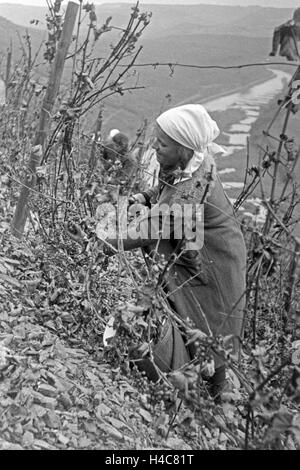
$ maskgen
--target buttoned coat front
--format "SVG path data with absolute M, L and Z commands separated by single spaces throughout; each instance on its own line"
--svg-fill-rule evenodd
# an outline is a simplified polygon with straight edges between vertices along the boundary
M 198 225 L 198 230 L 203 230 L 202 239 L 202 247 L 197 250 L 185 250 L 181 256 L 172 264 L 165 287 L 168 294 L 168 299 L 172 307 L 182 319 L 190 319 L 195 327 L 208 334 L 225 336 L 230 335 L 241 336 L 245 303 L 245 296 L 246 250 L 243 236 L 229 200 L 223 189 L 221 182 L 215 170 L 215 165 L 212 158 L 207 158 L 190 179 L 174 184 L 162 184 L 158 187 L 149 190 L 147 194 L 153 204 L 148 213 L 140 217 L 139 224 L 140 235 L 145 251 L 149 253 L 154 249 L 165 256 L 166 261 L 173 254 L 178 242 L 172 235 L 168 238 L 164 237 L 158 242 L 157 237 L 149 242 L 150 233 L 157 233 L 161 229 L 162 213 L 158 211 L 158 207 L 170 207 L 176 204 L 182 205 L 199 203 L 204 200 L 203 213 L 203 224 Z M 173 351 L 172 368 L 177 369 L 182 359 L 182 354 L 178 353 L 180 357 L 176 361 L 176 342 L 173 336 Z M 215 357 L 216 366 L 224 361 Z M 155 355 L 168 354 L 164 349 Z

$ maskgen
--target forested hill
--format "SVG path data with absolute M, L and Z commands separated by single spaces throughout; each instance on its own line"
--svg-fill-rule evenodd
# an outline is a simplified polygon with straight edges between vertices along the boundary
M 15 24 L 13 21 L 7 19 L 0 15 L 0 56 L 6 53 L 8 47 L 12 44 L 14 52 L 17 57 L 18 51 L 21 46 L 22 38 L 26 33 L 27 30 L 30 35 L 33 49 L 37 48 L 43 39 L 46 38 L 46 32 L 41 30 L 30 28 Z
M 176 62 L 188 64 L 213 65 L 226 65 L 265 61 L 271 48 L 272 34 L 275 26 L 292 17 L 292 9 L 265 8 L 261 7 L 202 5 L 156 5 L 146 4 L 139 7 L 143 11 L 153 11 L 151 21 L 140 40 L 143 50 L 137 62 L 149 63 L 164 62 Z M 170 104 L 177 104 L 192 99 L 203 100 L 216 95 L 247 86 L 255 81 L 267 79 L 271 73 L 265 67 L 235 70 L 202 70 L 183 68 L 176 68 L 171 77 L 168 68 L 159 68 L 147 67 L 138 69 L 138 84 L 147 87 L 141 91 L 114 98 L 106 102 L 104 128 L 119 127 L 133 136 L 143 119 L 151 120 L 167 103 L 166 96 L 171 98 Z M 7 3 L 0 5 L 0 27 L 1 31 L 0 55 L 4 58 L 11 39 L 14 45 L 14 59 L 21 53 L 20 37 L 24 36 L 27 27 L 31 37 L 32 51 L 36 51 L 46 34 L 45 16 L 48 9 Z M 133 2 L 126 4 L 103 4 L 96 7 L 98 25 L 104 23 L 107 17 L 112 16 L 112 24 L 121 28 L 127 24 Z M 114 30 L 107 35 L 103 35 L 95 47 L 94 53 L 96 57 L 102 57 L 113 40 L 118 38 L 119 30 Z M 86 33 L 82 27 L 82 39 Z M 93 126 L 94 122 L 89 122 L 89 126 Z M 31 20 L 38 20 L 37 25 Z
M 249 7 L 245 6 L 192 5 L 187 6 L 174 4 L 162 5 L 154 5 L 150 3 L 141 5 L 141 9 L 154 12 L 151 24 L 147 30 L 146 36 L 154 37 L 172 34 L 178 34 L 202 33 L 244 35 L 258 37 L 270 37 L 275 25 L 287 20 L 292 16 L 293 8 L 266 8 L 258 6 Z M 0 5 L 0 15 L 17 24 L 28 27 L 33 19 L 39 20 L 38 27 L 45 27 L 45 20 L 46 8 L 21 5 L 16 3 L 5 3 Z M 115 23 L 124 24 L 128 17 L 128 12 L 134 2 L 128 2 L 128 4 L 103 4 L 96 7 L 97 18 L 105 18 L 112 15 Z

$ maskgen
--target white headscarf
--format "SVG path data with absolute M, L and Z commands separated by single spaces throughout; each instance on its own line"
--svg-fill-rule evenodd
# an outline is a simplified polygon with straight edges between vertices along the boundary
M 207 154 L 213 156 L 218 153 L 223 153 L 226 151 L 220 146 L 213 142 L 220 133 L 217 123 L 211 118 L 205 108 L 199 104 L 189 104 L 170 109 L 160 115 L 156 120 L 157 123 L 160 127 L 167 135 L 180 144 L 194 151 L 194 154 L 184 170 L 184 174 L 189 178 L 199 168 L 204 159 Z

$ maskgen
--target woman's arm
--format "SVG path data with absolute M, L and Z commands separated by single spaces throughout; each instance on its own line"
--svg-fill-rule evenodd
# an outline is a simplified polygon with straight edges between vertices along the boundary
M 146 212 L 140 215 L 128 228 L 122 239 L 122 243 L 125 251 L 156 244 L 160 239 L 169 240 L 185 240 L 184 246 L 186 250 L 197 250 L 201 249 L 203 245 L 204 223 L 204 208 L 203 203 L 206 199 L 215 183 L 216 175 L 216 170 L 213 160 L 204 163 L 201 169 L 198 173 L 198 177 L 177 184 L 170 189 L 170 197 L 166 203 L 156 203 Z M 142 194 L 151 199 L 158 196 L 159 187 L 157 186 L 146 191 Z M 118 249 L 118 243 L 117 239 L 109 239 L 108 241 L 114 248 Z
M 144 196 L 145 200 L 145 205 L 149 207 L 151 207 L 151 201 L 157 201 L 159 190 L 159 186 L 157 185 L 141 193 Z
M 131 196 L 130 196 L 128 200 L 129 204 L 133 204 L 137 203 L 142 204 L 150 208 L 151 206 L 151 200 L 155 200 L 156 201 L 158 197 L 159 188 L 160 187 L 156 186 L 140 193 L 137 193 Z
M 126 239 L 122 238 L 120 241 L 124 251 L 128 251 L 147 246 L 151 244 L 151 240 L 144 240 L 140 238 L 135 239 L 127 237 Z M 110 245 L 116 250 L 118 250 L 118 239 L 106 239 L 105 242 Z M 112 250 L 111 254 L 114 254 L 114 250 Z

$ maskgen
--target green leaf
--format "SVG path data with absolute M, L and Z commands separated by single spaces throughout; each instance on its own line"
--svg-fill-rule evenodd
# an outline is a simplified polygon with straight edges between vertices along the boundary
M 120 429 L 124 428 L 125 427 L 131 430 L 129 426 L 127 424 L 120 420 L 113 417 L 108 416 L 106 419 L 109 420 L 109 421 L 115 428 Z
M 115 438 L 115 439 L 122 440 L 123 440 L 123 434 L 116 429 L 112 426 L 111 426 L 107 423 L 103 424 L 98 424 L 99 428 L 103 430 L 104 434 L 108 434 Z
M 110 408 L 103 403 L 101 403 L 96 409 L 96 414 L 97 418 L 101 420 L 103 418 L 101 417 L 107 415 L 111 412 L 111 408 Z
M 153 418 L 150 413 L 146 410 L 142 408 L 139 411 L 140 415 L 149 423 L 151 423 L 153 420 Z
M 181 439 L 178 437 L 169 437 L 164 443 L 168 449 L 172 449 L 172 450 L 176 449 L 177 450 L 192 450 L 192 448 Z
M 43 383 L 39 385 L 38 390 L 41 393 L 46 396 L 51 397 L 56 397 L 58 392 L 56 388 L 44 383 Z
M 37 439 L 34 442 L 34 447 L 37 448 L 48 450 L 56 450 L 56 447 L 55 447 L 49 443 L 43 440 Z
M 179 389 L 179 390 L 183 391 L 187 390 L 188 384 L 188 382 L 185 376 L 182 372 L 178 371 L 177 371 L 170 373 L 168 376 L 169 381 L 171 382 L 174 387 Z
M 85 448 L 89 447 L 90 446 L 92 441 L 88 438 L 84 436 L 85 437 L 81 437 L 78 442 L 78 447 L 82 449 Z
M 62 434 L 60 433 L 58 433 L 57 436 L 58 441 L 64 445 L 65 446 L 69 443 L 70 439 Z
M 272 428 L 271 431 L 276 434 L 278 434 L 286 432 L 290 427 L 292 423 L 293 419 L 293 415 L 292 413 L 283 411 L 284 412 L 279 412 L 274 416 L 272 424 Z
M 13 278 L 5 274 L 1 273 L 0 274 L 0 281 L 1 279 L 5 282 L 19 289 L 22 288 L 22 284 L 20 282 Z
M 85 374 L 90 381 L 93 386 L 95 386 L 99 385 L 99 379 L 96 375 L 91 372 L 87 370 L 86 372 L 85 370 Z
M 32 405 L 31 412 L 32 410 L 33 415 L 39 418 L 43 417 L 47 412 L 47 409 L 39 405 L 35 404 L 36 405 Z
M 56 411 L 49 410 L 51 411 L 47 411 L 47 413 L 44 418 L 43 418 L 47 426 L 51 427 L 49 428 L 59 429 L 61 425 L 61 423 L 59 415 L 54 412 Z
M 22 444 L 27 447 L 31 446 L 33 444 L 34 440 L 34 435 L 33 433 L 29 431 L 25 431 L 24 435 L 22 439 Z

